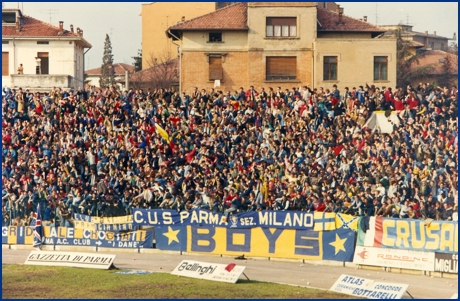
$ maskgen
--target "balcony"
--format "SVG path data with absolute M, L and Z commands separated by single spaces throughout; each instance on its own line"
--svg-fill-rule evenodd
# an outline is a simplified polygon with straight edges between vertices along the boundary
M 6 83 L 9 87 L 18 89 L 20 87 L 26 89 L 35 90 L 39 92 L 47 92 L 53 87 L 59 87 L 65 90 L 66 89 L 74 88 L 83 85 L 77 80 L 69 75 L 54 74 L 52 75 L 43 75 L 25 74 L 21 75 L 15 74 L 10 74 L 10 81 L 9 86 L 4 80 L 4 86 Z

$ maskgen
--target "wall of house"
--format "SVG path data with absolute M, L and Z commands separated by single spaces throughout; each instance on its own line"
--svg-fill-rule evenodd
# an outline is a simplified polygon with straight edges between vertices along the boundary
M 38 52 L 47 52 L 49 55 L 49 74 L 69 75 L 73 77 L 75 88 L 83 85 L 84 71 L 84 48 L 78 45 L 75 45 L 75 41 L 70 41 L 66 40 L 58 41 L 49 40 L 49 45 L 37 44 L 37 40 L 16 40 L 8 39 L 9 44 L 2 44 L 2 52 L 9 52 L 9 66 L 10 74 L 16 74 L 19 64 L 23 64 L 23 74 L 36 74 L 36 65 L 35 58 Z M 2 76 L 3 85 L 11 84 L 11 79 L 7 76 Z
M 209 81 L 209 66 L 206 55 L 200 51 L 182 52 L 182 91 L 185 92 L 191 93 L 194 87 L 209 89 L 214 87 L 214 81 Z M 248 85 L 248 52 L 238 52 L 230 51 L 225 55 L 225 59 L 222 64 L 223 74 L 223 78 L 221 81 L 221 86 L 217 89 L 225 91 L 229 90 L 232 92 L 242 86 L 246 88 Z
M 249 29 L 248 36 L 248 46 L 250 50 L 258 49 L 268 51 L 281 51 L 291 49 L 306 50 L 310 50 L 313 42 L 316 37 L 316 6 L 308 6 L 307 2 L 304 7 L 292 6 L 287 6 L 296 4 L 283 2 L 281 7 L 275 6 L 261 6 L 250 3 L 248 7 L 248 25 Z M 282 38 L 274 37 L 266 37 L 266 17 L 297 17 L 297 37 Z M 274 5 L 281 3 L 272 3 Z
M 177 24 L 183 16 L 187 20 L 204 15 L 211 12 L 215 11 L 216 7 L 216 2 L 156 2 L 148 4 L 142 4 L 142 63 L 143 69 L 147 69 L 151 67 L 149 63 L 152 57 L 160 57 L 169 52 L 172 58 L 178 57 L 176 47 L 169 38 L 165 35 L 166 30 L 173 25 Z
M 248 76 L 250 80 L 247 84 L 247 86 L 253 85 L 259 89 L 264 86 L 267 92 L 269 87 L 273 87 L 276 91 L 276 87 L 280 86 L 284 89 L 287 88 L 298 87 L 301 85 L 312 85 L 312 52 L 307 50 L 305 51 L 289 51 L 272 51 L 268 52 L 264 51 L 249 51 L 249 65 L 248 70 L 249 74 Z M 266 80 L 266 60 L 267 56 L 293 56 L 297 57 L 296 80 Z
M 448 39 L 444 37 L 437 37 L 425 35 L 414 35 L 412 39 L 412 40 L 423 44 L 428 48 L 432 48 L 432 50 L 442 50 L 446 51 L 448 46 Z
M 222 42 L 209 42 L 209 32 L 220 32 L 218 31 L 184 31 L 183 34 L 182 51 L 194 51 L 206 49 L 207 52 L 216 51 L 247 51 L 247 31 L 222 31 Z
M 318 32 L 317 34 L 317 38 L 320 39 L 345 39 L 343 38 L 352 39 L 370 39 L 371 37 L 371 33 L 361 32 L 363 33 L 357 32 L 359 33 L 349 32 L 344 33 L 334 32 Z
M 315 71 L 314 86 L 332 89 L 333 84 L 337 84 L 340 90 L 347 86 L 351 89 L 354 86 L 364 85 L 366 82 L 370 85 L 396 87 L 396 39 L 370 39 L 366 40 L 360 39 L 325 39 L 319 40 L 315 43 L 315 50 L 314 67 Z M 323 72 L 324 56 L 338 56 L 338 70 L 337 81 L 323 81 Z M 374 81 L 373 71 L 374 61 L 374 56 L 388 56 L 388 81 Z

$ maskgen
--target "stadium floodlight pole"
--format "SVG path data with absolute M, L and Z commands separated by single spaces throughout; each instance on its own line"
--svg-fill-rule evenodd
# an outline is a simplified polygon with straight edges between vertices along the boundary
M 168 33 L 174 38 L 180 41 L 180 44 L 176 44 L 172 38 L 171 41 L 171 42 L 177 46 L 178 46 L 179 52 L 179 95 L 183 94 L 182 93 L 182 69 L 181 71 L 182 65 L 182 40 L 180 39 L 171 32 L 169 28 L 168 30 Z

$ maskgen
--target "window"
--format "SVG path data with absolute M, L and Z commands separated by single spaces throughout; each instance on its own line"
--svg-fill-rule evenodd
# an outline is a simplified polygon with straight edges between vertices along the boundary
M 338 60 L 336 56 L 325 56 L 324 59 L 323 78 L 323 80 L 337 80 L 337 64 Z
M 2 44 L 9 44 L 9 41 L 2 40 Z
M 42 45 L 48 45 L 49 43 L 49 41 L 37 41 L 37 44 Z
M 296 24 L 296 17 L 267 17 L 266 22 L 266 37 L 297 37 Z
M 9 76 L 9 52 L 2 52 L 2 76 Z
M 382 80 L 388 80 L 388 57 L 384 56 L 378 56 L 374 57 L 374 79 L 375 81 Z
M 209 33 L 209 42 L 222 42 L 222 33 Z
M 266 80 L 296 80 L 296 57 L 266 57 Z
M 445 51 L 444 50 L 444 43 L 441 43 L 441 50 Z
M 47 52 L 38 52 L 37 55 L 38 59 L 39 57 L 41 61 L 41 64 L 40 68 L 41 72 L 40 74 L 49 74 L 49 53 Z
M 210 56 L 209 59 L 209 80 L 211 81 L 218 80 L 222 80 L 223 75 L 222 60 L 222 56 Z
M 6 23 L 11 23 L 15 24 L 16 22 L 16 13 L 14 12 L 2 12 L 2 21 Z

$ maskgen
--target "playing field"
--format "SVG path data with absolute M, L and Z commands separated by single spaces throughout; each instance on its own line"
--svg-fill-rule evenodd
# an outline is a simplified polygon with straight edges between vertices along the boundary
M 77 268 L 32 266 L 15 264 L 2 264 L 2 299 L 35 298 L 68 298 L 77 299 L 100 298 L 128 299 L 137 298 L 179 299 L 186 298 L 200 299 L 207 298 L 217 299 L 254 298 L 261 299 L 265 298 L 276 299 L 306 299 L 310 298 L 333 299 L 352 298 L 351 296 L 325 291 L 300 287 L 245 280 L 240 279 L 237 284 L 232 284 L 174 276 L 167 273 L 129 274 L 117 274 L 117 272 L 124 272 L 128 270 L 96 270 Z

